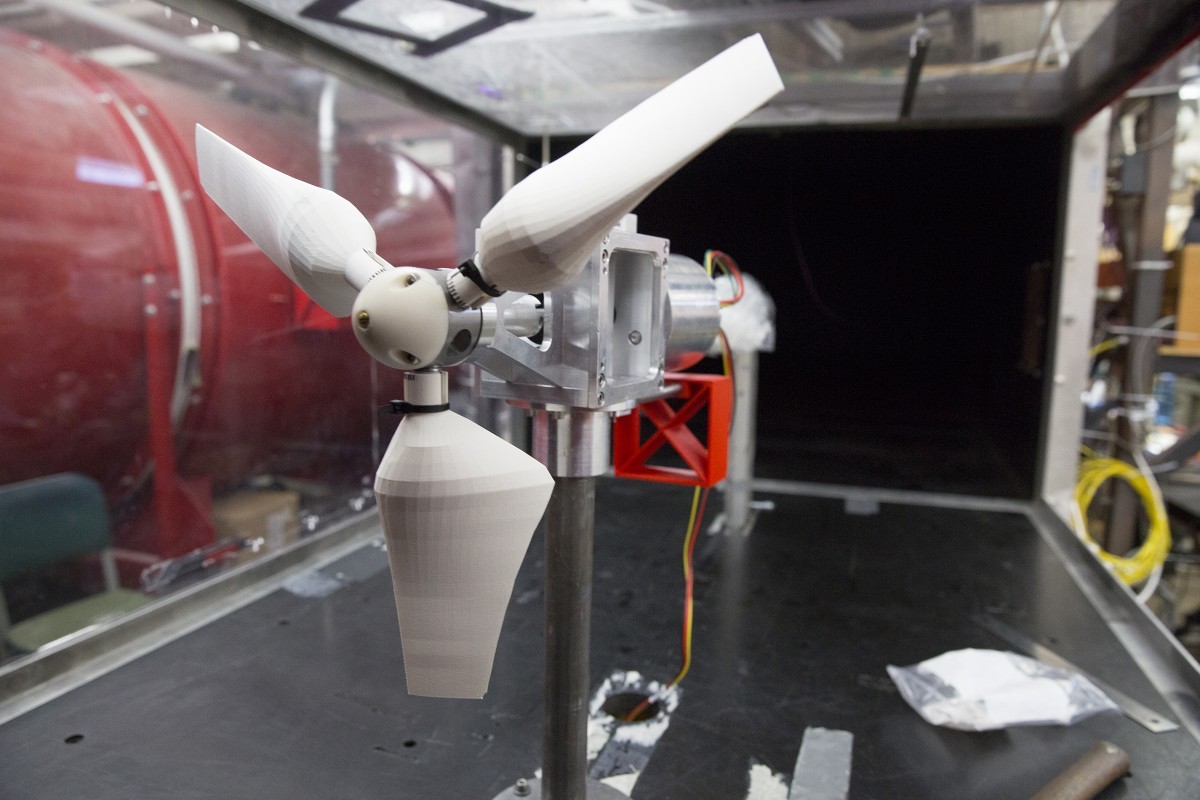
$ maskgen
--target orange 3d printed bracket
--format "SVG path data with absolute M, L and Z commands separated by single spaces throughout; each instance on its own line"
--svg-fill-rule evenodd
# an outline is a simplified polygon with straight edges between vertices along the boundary
M 665 384 L 680 386 L 679 391 L 669 398 L 652 400 L 641 404 L 631 413 L 616 419 L 614 426 L 613 459 L 615 476 L 684 485 L 711 487 L 723 479 L 727 470 L 728 440 L 733 398 L 732 379 L 725 375 L 666 373 Z M 646 463 L 667 444 L 687 465 L 682 467 Z M 687 423 L 706 409 L 706 442 L 702 442 Z M 655 431 L 642 442 L 642 417 L 651 421 Z

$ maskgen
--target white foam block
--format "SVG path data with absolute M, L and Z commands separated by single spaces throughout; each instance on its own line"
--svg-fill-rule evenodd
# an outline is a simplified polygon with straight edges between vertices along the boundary
M 351 260 L 376 249 L 376 236 L 367 219 L 348 201 L 334 193 L 293 178 L 258 161 L 198 124 L 196 131 L 197 160 L 202 186 L 214 201 L 269 258 L 319 305 L 337 317 L 349 316 L 358 291 L 346 281 L 345 271 Z
M 386 538 L 400 627 L 408 689 L 411 694 L 436 697 L 481 698 L 488 688 L 496 646 L 518 570 L 553 489 L 553 480 L 542 464 L 483 428 L 451 411 L 406 415 L 394 436 L 377 471 L 375 489 Z
M 497 288 L 534 293 L 554 287 L 575 276 L 611 228 L 658 185 L 706 147 L 784 88 L 761 36 L 755 35 L 733 46 L 644 101 L 565 156 L 532 174 L 508 192 L 481 221 L 477 261 L 484 278 Z

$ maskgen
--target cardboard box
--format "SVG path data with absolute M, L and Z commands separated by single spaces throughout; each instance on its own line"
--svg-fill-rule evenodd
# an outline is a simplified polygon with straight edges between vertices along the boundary
M 1174 350 L 1182 354 L 1200 354 L 1200 244 L 1185 245 L 1182 251 L 1176 327 L 1176 333 L 1183 334 L 1177 338 Z
M 234 537 L 238 538 L 263 539 L 263 546 L 259 552 L 268 552 L 279 549 L 299 539 L 299 494 L 291 491 L 238 491 L 213 501 L 213 522 L 218 539 Z M 251 551 L 245 550 L 242 556 L 249 556 Z

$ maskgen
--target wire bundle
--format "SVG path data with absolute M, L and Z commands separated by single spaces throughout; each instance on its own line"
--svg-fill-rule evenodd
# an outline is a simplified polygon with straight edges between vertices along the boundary
M 636 721 L 640 713 L 659 697 L 665 694 L 680 683 L 688 673 L 692 659 L 694 604 L 694 552 L 705 511 L 710 489 L 697 486 L 695 490 L 682 554 L 685 588 L 682 634 L 682 663 L 679 672 L 669 683 L 653 696 L 649 696 L 628 712 L 623 719 L 627 722 Z
M 711 278 L 716 268 L 728 277 L 732 285 L 733 294 L 729 299 L 720 301 L 720 307 L 733 306 L 745 296 L 745 283 L 740 268 L 732 257 L 722 251 L 716 250 L 709 250 L 705 252 L 704 269 Z M 721 354 L 723 373 L 735 380 L 731 359 L 730 345 L 725 331 L 719 328 L 718 333 L 721 343 Z M 736 383 L 734 393 L 736 397 Z
M 1120 579 L 1131 586 L 1150 579 L 1160 571 L 1172 545 L 1167 512 L 1158 485 L 1149 471 L 1117 459 L 1099 456 L 1084 459 L 1081 465 L 1075 495 L 1077 517 L 1075 523 L 1076 532 L 1103 561 L 1110 565 Z M 1114 478 L 1124 480 L 1140 497 L 1149 521 L 1149 529 L 1145 541 L 1131 556 L 1119 556 L 1103 550 L 1090 536 L 1087 529 L 1087 514 L 1090 504 L 1103 483 Z
M 697 486 L 694 492 L 682 556 L 685 588 L 682 634 L 682 663 L 679 672 L 669 683 L 653 695 L 647 697 L 631 709 L 622 719 L 626 722 L 637 721 L 639 715 L 654 702 L 680 683 L 690 670 L 692 657 L 694 608 L 694 553 L 706 509 L 710 488 Z M 745 284 L 740 269 L 732 257 L 718 250 L 710 250 L 705 253 L 704 268 L 710 278 L 716 269 L 729 278 L 734 292 L 730 299 L 719 301 L 722 307 L 736 304 L 745 295 Z M 719 330 L 723 373 L 733 379 L 733 371 L 729 343 L 724 331 Z
M 737 264 L 731 256 L 719 250 L 709 250 L 705 252 L 704 268 L 710 277 L 714 274 L 714 270 L 718 270 L 729 278 L 734 292 L 730 299 L 720 301 L 720 306 L 728 306 L 737 303 L 745 295 L 745 286 L 741 271 Z

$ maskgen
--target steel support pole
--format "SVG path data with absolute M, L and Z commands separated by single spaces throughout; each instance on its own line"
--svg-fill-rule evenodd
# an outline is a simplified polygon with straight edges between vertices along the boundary
M 758 369 L 758 353 L 753 350 L 739 350 L 732 353 L 732 361 L 736 391 L 729 447 L 728 470 L 723 489 L 724 501 L 724 528 L 727 533 L 747 533 L 751 515 L 753 469 L 755 464 Z
M 545 668 L 542 778 L 500 797 L 527 797 L 542 800 L 578 800 L 622 797 L 615 790 L 587 779 L 587 738 L 591 599 L 595 513 L 595 477 L 606 472 L 610 464 L 611 420 L 607 413 L 584 409 L 536 410 L 533 423 L 533 454 L 555 477 L 555 487 L 545 518 Z
M 556 477 L 554 491 L 547 513 L 545 531 L 545 631 L 546 647 L 544 709 L 542 800 L 584 800 L 587 796 L 587 760 L 586 755 L 591 597 L 595 500 L 595 477 Z
M 1145 179 L 1139 193 L 1120 198 L 1132 213 L 1124 233 L 1128 240 L 1125 249 L 1126 265 L 1131 269 L 1129 285 L 1132 295 L 1130 306 L 1130 323 L 1134 329 L 1147 329 L 1160 317 L 1165 279 L 1163 241 L 1167 206 L 1169 202 L 1173 152 L 1173 133 L 1179 102 L 1178 94 L 1171 92 L 1150 97 L 1147 114 L 1148 124 L 1144 133 Z M 1118 480 L 1113 487 L 1113 503 L 1104 545 L 1109 552 L 1124 553 L 1133 547 L 1141 503 L 1131 489 Z M 1136 361 L 1127 358 L 1123 386 L 1127 409 L 1133 411 L 1143 406 L 1142 398 L 1153 392 L 1153 375 L 1135 374 Z M 1117 433 L 1121 440 L 1139 450 L 1144 447 L 1145 424 L 1125 416 L 1118 422 Z M 1126 353 L 1143 352 L 1152 373 L 1157 357 L 1158 339 L 1144 334 L 1132 334 Z M 1123 446 L 1117 448 L 1119 457 L 1132 461 L 1131 453 Z

